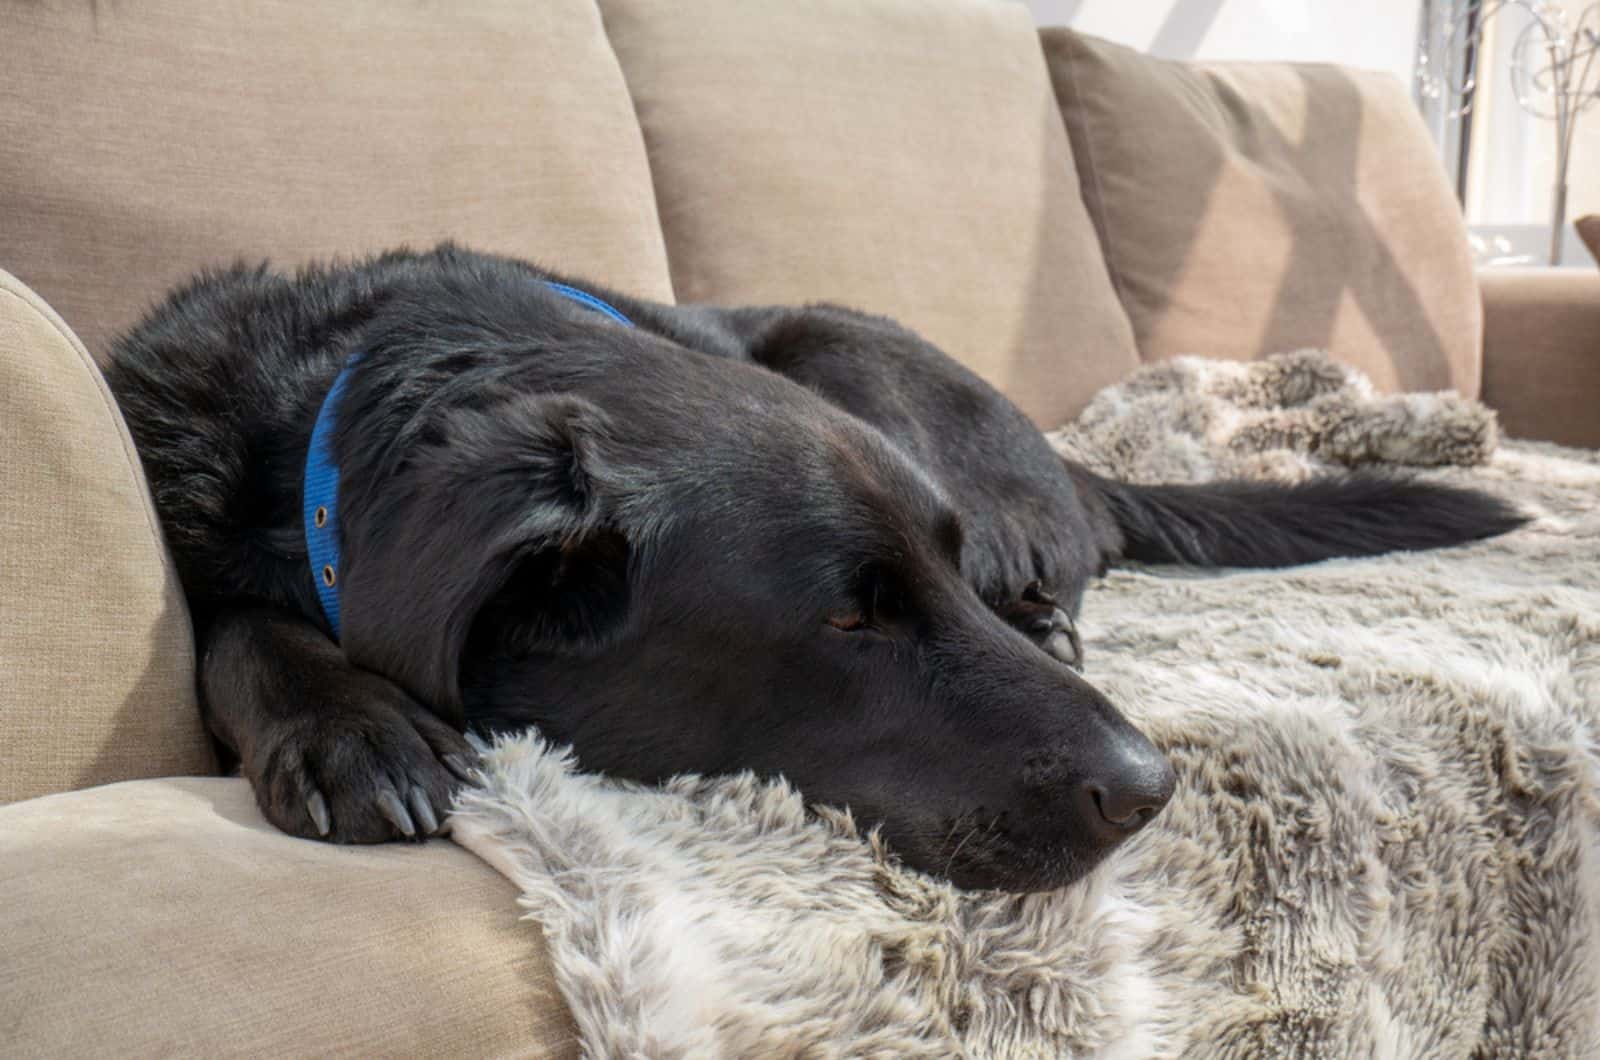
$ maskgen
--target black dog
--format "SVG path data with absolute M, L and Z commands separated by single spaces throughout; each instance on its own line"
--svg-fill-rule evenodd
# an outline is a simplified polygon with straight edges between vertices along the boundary
M 1345 477 L 1299 486 L 1131 487 L 1064 464 L 1016 408 L 962 367 L 891 321 L 833 307 L 742 309 L 655 305 L 585 285 L 635 326 L 565 296 L 533 265 L 444 247 L 284 277 L 261 266 L 208 274 L 176 293 L 118 344 L 109 377 L 141 453 L 196 618 L 203 698 L 210 729 L 238 758 L 268 819 L 291 834 L 362 843 L 433 833 L 472 757 L 461 732 L 537 727 L 592 769 L 651 782 L 685 771 L 784 774 L 814 802 L 848 806 L 909 863 L 966 886 L 1034 890 L 1070 882 L 1153 816 L 1170 796 L 1174 775 L 1158 751 L 1079 675 L 1072 619 L 1088 581 L 1115 560 L 1268 566 L 1465 542 L 1516 527 L 1519 515 L 1486 495 L 1382 478 Z M 300 511 L 309 440 L 333 381 L 352 357 L 330 442 L 339 477 L 341 642 L 319 600 Z

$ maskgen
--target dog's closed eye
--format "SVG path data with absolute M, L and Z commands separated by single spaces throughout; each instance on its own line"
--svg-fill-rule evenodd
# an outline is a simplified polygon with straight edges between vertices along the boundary
M 826 617 L 827 626 L 842 632 L 870 632 L 885 633 L 907 615 L 906 601 L 893 574 L 876 565 L 866 565 L 858 571 L 855 595 L 858 602 L 854 607 L 842 607 Z

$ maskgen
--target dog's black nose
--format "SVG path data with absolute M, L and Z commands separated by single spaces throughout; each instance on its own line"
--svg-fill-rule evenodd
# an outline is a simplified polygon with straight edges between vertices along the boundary
M 1175 784 L 1175 773 L 1166 758 L 1147 740 L 1120 742 L 1095 773 L 1079 784 L 1074 794 L 1079 814 L 1091 832 L 1103 843 L 1112 844 L 1127 838 L 1149 823 L 1171 798 Z

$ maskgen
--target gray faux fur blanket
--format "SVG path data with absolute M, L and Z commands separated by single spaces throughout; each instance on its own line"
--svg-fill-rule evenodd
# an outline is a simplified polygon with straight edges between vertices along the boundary
M 483 787 L 466 794 L 453 821 L 457 838 L 517 882 L 529 920 L 540 926 L 590 1056 L 711 1057 L 1587 1056 L 1600 1054 L 1600 838 L 1595 735 L 1600 696 L 1600 454 L 1515 442 L 1495 450 L 1491 414 L 1449 395 L 1385 400 L 1320 355 L 1298 354 L 1248 366 L 1191 360 L 1146 370 L 1102 395 L 1057 442 L 1104 470 L 1137 478 L 1194 479 L 1222 473 L 1300 475 L 1322 463 L 1485 464 L 1424 472 L 1501 491 L 1540 516 L 1522 532 L 1466 548 L 1263 572 L 1115 571 L 1089 594 L 1082 623 L 1089 677 L 1167 750 L 1180 774 L 1178 793 L 1158 820 L 1081 884 L 1043 896 L 968 895 L 897 866 L 844 815 L 809 816 L 793 791 L 742 776 L 642 789 L 575 772 L 567 756 L 530 734 L 493 749 Z

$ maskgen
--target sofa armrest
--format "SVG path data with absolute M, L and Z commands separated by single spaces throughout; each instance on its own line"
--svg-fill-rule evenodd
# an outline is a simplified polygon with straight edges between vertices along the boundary
M 0 806 L 0 1054 L 23 1056 L 576 1056 L 576 1026 L 559 994 L 543 936 L 523 915 L 512 883 L 450 841 L 346 848 L 282 835 L 262 818 L 243 779 L 186 778 L 134 781 Z
M 1571 446 L 1600 447 L 1600 272 L 1584 269 L 1532 269 L 1487 270 L 1478 275 L 1484 305 L 1483 400 L 1498 411 L 1502 427 L 1509 436 L 1551 441 Z
M 0 270 L 0 803 L 64 790 L 142 777 L 215 772 L 215 761 L 196 706 L 192 641 L 188 613 L 131 439 L 100 371 L 65 322 L 20 280 Z

